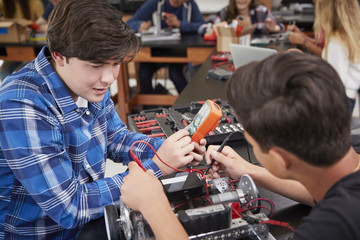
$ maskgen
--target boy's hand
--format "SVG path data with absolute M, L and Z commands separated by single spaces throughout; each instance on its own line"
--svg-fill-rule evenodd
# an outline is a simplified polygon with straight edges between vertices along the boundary
M 205 156 L 208 166 L 211 162 L 211 158 L 215 158 L 215 162 L 210 171 L 213 178 L 220 178 L 220 170 L 224 171 L 228 176 L 234 179 L 240 179 L 241 176 L 250 172 L 250 171 L 255 166 L 250 163 L 237 154 L 231 147 L 225 146 L 219 154 L 217 151 L 219 146 L 210 145 L 207 152 Z
M 204 154 L 205 156 L 206 150 L 206 141 L 205 139 L 201 139 L 199 143 L 195 142 L 192 142 L 192 143 L 194 146 L 195 147 L 193 152 L 190 152 L 190 155 L 192 155 L 194 159 L 190 163 L 189 165 L 193 166 L 197 166 L 203 159 Z
M 152 205 L 151 203 L 162 201 L 168 201 L 163 191 L 163 188 L 160 182 L 154 175 L 153 171 L 149 170 L 145 172 L 134 162 L 130 162 L 128 166 L 129 170 L 129 174 L 123 179 L 123 184 L 121 187 L 121 199 L 124 204 L 131 208 L 135 210 L 143 211 L 147 208 Z
M 177 168 L 183 167 L 189 163 L 194 160 L 194 153 L 191 153 L 194 151 L 195 147 L 190 138 L 188 130 L 182 129 L 167 138 L 158 150 L 157 153 L 162 160 L 166 163 L 172 167 Z M 163 175 L 171 174 L 176 172 L 175 170 L 167 166 L 159 160 L 157 156 L 154 156 L 153 160 L 159 167 Z M 202 149 L 202 147 L 199 148 Z

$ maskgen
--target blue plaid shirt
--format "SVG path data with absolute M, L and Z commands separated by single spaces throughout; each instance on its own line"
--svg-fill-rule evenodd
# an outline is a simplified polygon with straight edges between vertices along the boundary
M 107 158 L 127 165 L 131 159 L 129 152 L 131 144 L 137 140 L 145 140 L 158 149 L 163 142 L 163 139 L 150 139 L 144 135 L 128 131 L 116 112 L 108 90 L 102 102 L 96 103 L 88 103 L 86 107 L 78 107 L 70 95 L 65 86 L 49 62 L 50 54 L 48 48 L 44 47 L 35 60 L 31 62 L 18 72 L 5 79 L 0 90 L 0 239 L 50 239 L 74 239 L 79 233 L 83 225 L 92 220 L 103 216 L 104 206 L 111 204 L 119 205 L 120 194 L 120 188 L 126 173 L 118 174 L 112 177 L 104 178 L 105 164 Z M 133 151 L 143 162 L 145 168 L 154 170 L 156 176 L 161 176 L 161 172 L 156 164 L 151 160 L 154 154 L 145 144 L 136 144 Z

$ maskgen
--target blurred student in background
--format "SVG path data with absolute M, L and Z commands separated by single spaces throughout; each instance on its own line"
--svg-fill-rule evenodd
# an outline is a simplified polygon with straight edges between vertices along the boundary
M 360 87 L 360 13 L 359 5 L 357 0 L 317 0 L 315 6 L 315 17 L 314 28 L 315 36 L 323 35 L 325 44 L 322 53 L 322 58 L 331 64 L 335 69 L 339 75 L 345 86 L 347 95 L 350 101 L 350 109 L 352 114 L 355 103 L 356 96 Z
M 355 103 L 356 96 L 360 87 L 360 34 L 358 30 L 360 27 L 360 13 L 358 1 L 354 0 L 314 0 L 315 8 L 315 20 L 314 25 L 315 39 L 310 38 L 300 31 L 298 27 L 290 25 L 290 30 L 294 31 L 289 36 L 289 41 L 294 44 L 302 45 L 312 53 L 318 56 L 320 56 L 334 67 L 345 85 L 347 95 L 350 102 L 350 114 L 352 114 Z
M 287 30 L 291 32 L 288 37 L 290 43 L 294 44 L 301 45 L 307 50 L 311 53 L 317 56 L 321 57 L 322 50 L 324 47 L 325 42 L 324 41 L 324 36 L 323 32 L 318 36 L 315 38 L 308 36 L 303 32 L 295 25 L 289 25 L 287 29 Z
M 13 19 L 11 18 L 24 19 L 29 20 L 29 25 L 39 18 L 44 13 L 44 7 L 42 1 L 38 0 L 0 0 L 0 13 L 2 16 L 2 18 L 6 18 Z M 21 62 L 5 61 L 1 64 L 0 62 L 0 83 L 6 77 L 18 68 L 21 64 Z
M 49 16 L 52 11 L 54 7 L 60 0 L 50 0 L 46 6 L 45 5 L 45 9 L 41 17 L 38 18 L 35 22 L 40 28 L 36 31 L 38 32 L 45 33 L 47 30 L 48 24 L 48 20 Z
M 127 24 L 137 32 L 142 32 L 150 29 L 153 24 L 152 20 L 152 16 L 155 11 L 159 12 L 160 16 L 167 15 L 161 19 L 161 29 L 170 28 L 179 28 L 181 33 L 196 33 L 199 27 L 204 23 L 204 19 L 195 1 L 193 0 L 148 0 L 138 9 L 132 18 L 128 20 Z M 141 93 L 153 93 L 152 80 L 153 74 L 159 69 L 167 64 L 161 63 L 140 63 L 139 75 L 141 88 Z M 169 75 L 175 86 L 178 93 L 180 94 L 187 84 L 187 81 L 183 72 L 185 64 L 179 63 L 181 64 L 169 64 Z
M 255 26 L 254 34 L 261 35 L 261 34 L 279 32 L 284 30 L 285 28 L 283 24 L 277 22 L 275 18 L 272 15 L 269 9 L 268 9 L 263 5 L 259 3 L 255 0 L 230 0 L 228 6 L 224 8 L 215 15 L 209 17 L 207 22 L 210 22 L 214 24 L 225 21 L 230 25 L 235 19 L 239 25 L 244 27 L 249 26 L 254 24 Z M 204 32 L 204 29 L 199 29 L 199 32 Z M 204 28 L 204 25 L 201 27 Z
M 288 37 L 290 43 L 300 45 L 311 53 L 317 56 L 321 57 L 322 51 L 324 47 L 325 42 L 324 41 L 324 32 L 322 31 L 314 38 L 311 37 L 307 35 L 299 29 L 299 27 L 294 24 L 289 24 L 286 30 L 291 32 Z M 316 0 L 313 0 L 313 4 L 316 4 Z
M 0 13 L 6 18 L 16 18 L 25 19 L 33 21 L 37 20 L 42 15 L 44 11 L 44 7 L 42 1 L 38 0 L 1 0 L 0 3 Z

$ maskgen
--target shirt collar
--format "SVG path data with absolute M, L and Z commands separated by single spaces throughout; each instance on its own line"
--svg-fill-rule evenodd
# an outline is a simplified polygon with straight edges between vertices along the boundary
M 65 114 L 74 110 L 78 108 L 75 102 L 71 96 L 65 85 L 50 63 L 51 55 L 49 50 L 47 46 L 44 46 L 37 56 L 35 60 L 35 66 L 40 75 L 42 76 L 45 81 L 59 108 L 62 113 Z

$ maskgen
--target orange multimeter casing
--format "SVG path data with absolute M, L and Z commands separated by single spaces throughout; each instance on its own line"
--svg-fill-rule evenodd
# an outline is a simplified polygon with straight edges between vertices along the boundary
M 207 100 L 203 105 L 195 116 L 193 120 L 188 126 L 188 130 L 190 134 L 192 141 L 197 142 L 198 142 L 203 138 L 211 131 L 215 130 L 215 129 L 219 123 L 220 118 L 222 117 L 222 113 L 221 109 L 217 104 L 210 100 Z

